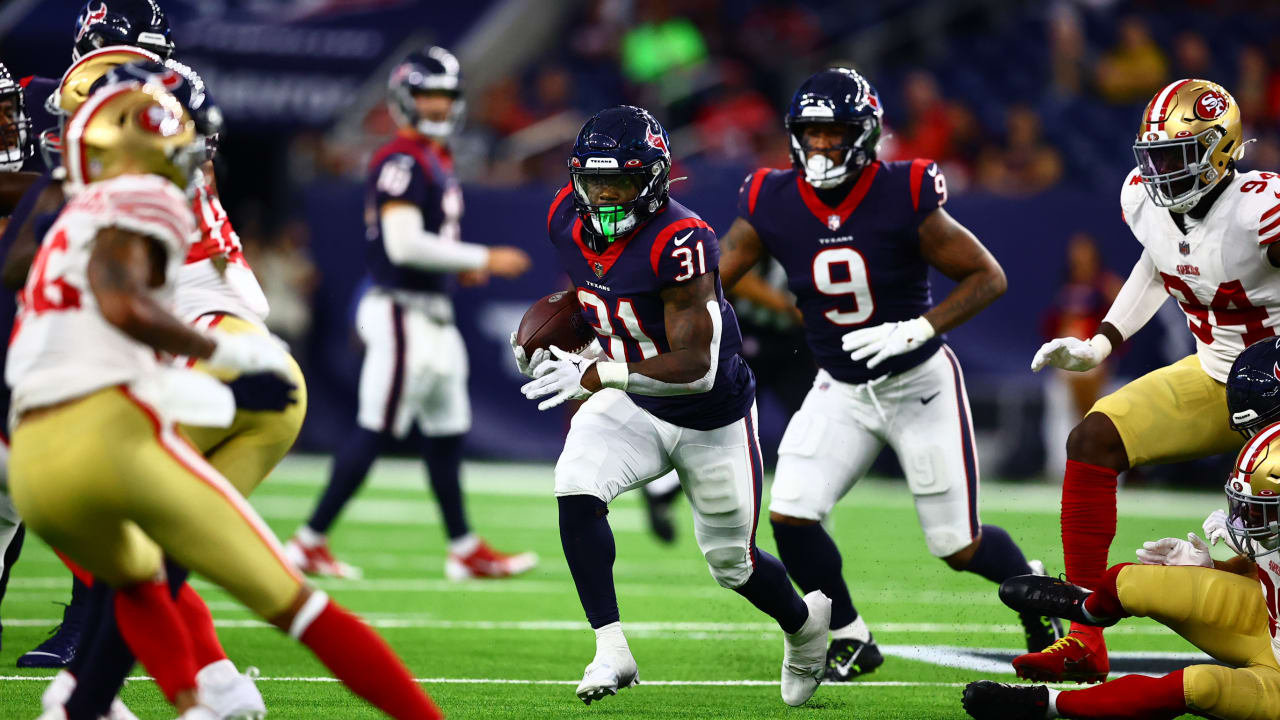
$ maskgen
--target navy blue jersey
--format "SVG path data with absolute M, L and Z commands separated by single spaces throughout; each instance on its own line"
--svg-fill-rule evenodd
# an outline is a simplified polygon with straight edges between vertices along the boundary
M 864 361 L 856 362 L 841 347 L 841 337 L 850 331 L 879 324 L 914 319 L 933 307 L 928 278 L 929 266 L 920 253 L 917 229 L 924 218 L 946 201 L 945 179 L 932 160 L 919 160 L 874 163 L 865 168 L 838 207 L 827 206 L 797 171 L 760 169 L 746 178 L 739 193 L 738 214 L 753 226 L 767 251 L 785 267 L 789 287 L 804 318 L 807 340 L 819 366 L 842 382 L 861 383 L 889 373 L 899 373 L 915 366 L 934 354 L 943 340 L 937 336 L 914 351 L 885 360 L 874 370 L 868 370 Z
M 365 218 L 369 268 L 374 284 L 381 287 L 428 292 L 448 292 L 451 274 L 395 265 L 388 257 L 383 241 L 380 224 L 381 209 L 388 202 L 407 202 L 420 209 L 423 219 L 423 229 L 448 241 L 459 242 L 462 207 L 461 190 L 453 174 L 451 158 L 435 144 L 403 136 L 398 136 L 377 151 L 371 160 L 366 187 L 366 205 Z
M 60 131 L 56 116 L 50 113 L 46 105 L 49 98 L 58 87 L 60 80 L 29 75 L 18 82 L 23 89 L 23 100 L 26 113 L 30 121 L 30 139 L 34 147 L 34 154 L 23 164 L 22 171 L 41 172 L 52 169 L 46 166 L 40 148 L 40 134 L 50 128 L 55 134 Z
M 610 244 L 603 253 L 596 253 L 585 243 L 583 222 L 568 199 L 568 185 L 557 194 L 548 215 L 548 232 L 562 265 L 575 286 L 582 309 L 610 359 L 621 362 L 634 362 L 669 352 L 661 290 L 713 272 L 722 325 L 716 377 L 713 388 L 705 393 L 659 397 L 628 393 L 633 401 L 653 415 L 679 426 L 700 430 L 716 429 L 745 418 L 754 401 L 755 379 L 741 353 L 741 335 L 732 306 L 725 300 L 718 276 L 719 248 L 715 232 L 694 213 L 671 198 L 664 209 L 645 224 Z

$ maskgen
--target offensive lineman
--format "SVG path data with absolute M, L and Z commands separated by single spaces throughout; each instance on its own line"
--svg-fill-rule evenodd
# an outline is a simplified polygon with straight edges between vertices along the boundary
M 73 117 L 63 139 L 69 201 L 38 253 L 22 295 L 6 378 L 13 390 L 15 419 L 10 482 L 14 501 L 29 528 L 97 578 L 118 589 L 116 612 L 122 631 L 170 700 L 191 719 L 210 716 L 195 700 L 195 669 L 187 636 L 161 573 L 162 552 L 223 586 L 250 607 L 310 647 L 325 664 L 357 692 L 395 718 L 440 717 L 438 711 L 387 646 L 361 622 L 306 585 L 265 526 L 229 483 L 178 435 L 174 421 L 207 425 L 230 424 L 235 408 L 229 390 L 207 375 L 161 365 L 156 353 L 199 358 L 217 371 L 291 373 L 287 354 L 267 335 L 196 331 L 163 309 L 172 297 L 172 279 L 185 258 L 197 226 L 182 190 L 189 186 L 203 157 L 189 113 L 174 97 L 151 86 L 125 82 L 96 92 Z
M 756 429 L 754 377 L 740 353 L 741 339 L 732 306 L 723 297 L 717 267 L 719 248 L 715 234 L 703 220 L 668 195 L 671 158 L 667 133 L 648 111 L 629 105 L 603 110 L 583 125 L 569 159 L 570 184 L 559 191 L 548 212 L 548 234 L 602 347 L 589 358 L 556 349 L 526 358 L 523 348 L 514 347 L 519 370 L 534 378 L 521 391 L 543 411 L 571 399 L 587 399 L 575 414 L 554 474 L 562 546 L 583 607 L 596 636 L 596 653 L 576 691 L 586 704 L 638 683 L 638 670 L 621 627 L 612 573 L 616 545 L 607 518 L 609 501 L 675 469 L 693 510 L 696 540 L 717 583 L 738 593 L 776 620 L 785 633 L 780 693 L 789 706 L 806 703 L 821 681 L 831 602 L 819 591 L 799 598 L 778 559 L 757 548 L 755 538 L 763 471 Z
M 981 243 L 942 208 L 947 198 L 944 176 L 931 160 L 876 161 L 882 111 L 877 93 L 863 76 L 848 68 L 816 72 L 797 89 L 786 117 L 795 168 L 786 170 L 759 169 L 747 178 L 739 193 L 739 216 L 725 237 L 720 269 L 726 287 L 731 288 L 768 253 L 782 263 L 804 319 L 807 340 L 820 368 L 805 402 L 791 420 L 781 442 L 769 514 L 780 555 L 790 575 L 806 592 L 820 589 L 832 599 L 832 639 L 827 658 L 827 679 L 841 682 L 874 669 L 884 661 L 863 618 L 857 613 L 841 573 L 842 556 L 821 523 L 866 471 L 886 443 L 894 449 L 905 472 L 929 550 L 955 570 L 967 570 L 995 582 L 1034 571 L 1008 533 L 997 526 L 981 524 L 978 517 L 978 463 L 966 392 L 958 361 L 940 337 L 990 304 L 1005 290 L 1005 273 Z M 1034 613 L 1021 616 L 1029 649 L 1042 649 L 1057 639 L 1053 622 Z M 927 276 L 933 266 L 959 283 L 946 299 L 933 307 Z
M 1169 295 L 1182 307 L 1197 345 L 1197 354 L 1150 373 L 1099 400 L 1069 436 L 1062 499 L 1062 538 L 1067 580 L 1086 588 L 1098 588 L 1106 568 L 1108 548 L 1115 534 L 1117 475 L 1130 467 L 1196 458 L 1239 449 L 1243 439 L 1221 420 L 1228 414 L 1224 382 L 1234 359 L 1247 346 L 1274 335 L 1280 319 L 1280 182 L 1275 173 L 1235 170 L 1244 152 L 1240 111 L 1231 95 L 1220 84 L 1198 79 L 1182 79 L 1165 86 L 1146 106 L 1133 148 L 1138 163 L 1121 188 L 1122 215 L 1144 250 L 1093 339 L 1057 338 L 1041 347 L 1032 361 L 1033 371 L 1049 365 L 1075 371 L 1091 370 L 1150 320 Z M 1110 672 L 1101 628 L 1073 623 L 1071 633 L 1045 651 L 1016 657 L 1012 662 L 1019 676 L 1030 680 L 1099 682 Z
M 491 247 L 460 242 L 461 192 L 452 170 L 452 159 L 445 143 L 460 122 L 464 108 L 460 67 L 456 58 L 443 48 L 433 47 L 409 55 L 391 72 L 387 102 L 399 128 L 397 137 L 376 152 L 370 164 L 366 198 L 368 261 L 374 285 L 360 301 L 355 324 L 367 349 L 360 377 L 358 427 L 336 454 L 329 482 L 311 517 L 285 546 L 291 557 L 305 572 L 342 577 L 356 577 L 358 570 L 333 558 L 326 535 L 342 509 L 360 487 L 377 456 L 417 427 L 423 437 L 422 453 L 450 543 L 445 568 L 447 578 L 506 577 L 532 570 L 538 560 L 533 553 L 507 554 L 496 551 L 469 529 L 459 479 L 464 435 L 470 428 L 466 349 L 455 325 L 449 291 L 453 274 L 470 283 L 486 282 L 489 275 L 511 278 L 524 274 L 531 263 L 526 253 L 512 246 Z

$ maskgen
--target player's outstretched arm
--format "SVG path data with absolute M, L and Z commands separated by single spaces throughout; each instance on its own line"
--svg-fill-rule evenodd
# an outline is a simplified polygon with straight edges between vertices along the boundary
M 596 362 L 582 376 L 582 386 L 593 393 L 604 387 L 612 387 L 643 395 L 662 396 L 695 394 L 709 391 L 714 384 L 717 369 L 721 331 L 721 315 L 716 293 L 715 274 L 709 273 L 698 276 L 689 282 L 665 288 L 661 294 L 664 304 L 664 319 L 670 352 L 632 363 L 612 362 Z
M 530 259 L 523 250 L 510 246 L 488 246 L 472 243 L 453 242 L 424 229 L 422 212 L 411 203 L 395 201 L 383 205 L 380 215 L 380 224 L 387 256 L 395 264 L 436 272 L 454 272 L 481 271 L 508 278 L 522 275 L 530 265 Z
M 35 232 L 35 221 L 37 217 L 56 212 L 65 201 L 61 183 L 52 181 L 41 190 L 29 212 L 16 218 L 21 222 L 20 226 L 6 227 L 0 242 L 0 247 L 6 248 L 2 268 L 0 268 L 0 282 L 6 289 L 16 292 L 22 288 L 38 248 L 39 240 Z
M 918 228 L 921 255 L 931 265 L 958 284 L 942 302 L 923 315 L 938 333 L 947 332 L 971 318 L 1003 294 L 1007 287 L 1007 279 L 999 263 L 972 233 L 953 218 L 941 207 L 928 215 Z

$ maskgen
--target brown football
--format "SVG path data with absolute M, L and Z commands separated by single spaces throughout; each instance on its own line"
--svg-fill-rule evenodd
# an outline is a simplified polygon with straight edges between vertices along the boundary
M 595 334 L 583 315 L 575 294 L 571 291 L 561 291 L 547 296 L 535 302 L 524 314 L 517 330 L 516 341 L 530 357 L 538 348 L 547 349 L 553 344 L 563 350 L 578 353 L 584 350 L 595 338 Z

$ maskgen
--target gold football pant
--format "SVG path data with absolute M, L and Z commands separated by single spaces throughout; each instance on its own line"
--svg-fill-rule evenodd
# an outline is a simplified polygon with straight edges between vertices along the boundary
M 276 538 L 238 492 L 171 426 L 163 425 L 155 411 L 117 386 L 60 405 L 27 413 L 13 433 L 9 481 L 13 500 L 29 528 L 91 573 L 113 586 L 125 586 L 153 579 L 161 572 L 164 553 L 224 588 L 252 610 L 269 619 L 287 612 L 303 585 L 302 578 L 287 561 Z
M 1207 568 L 1178 566 L 1130 565 L 1122 569 L 1117 577 L 1118 597 L 1126 611 L 1136 616 L 1149 617 L 1165 625 L 1216 659 L 1233 667 L 1194 664 L 1183 671 L 1183 691 L 1188 708 L 1200 714 L 1225 720 L 1272 720 L 1280 717 L 1280 668 L 1272 648 L 1266 604 L 1258 579 Z
M 1191 355 L 1173 364 L 1150 372 L 1097 401 L 1090 411 L 1104 414 L 1111 419 L 1123 442 L 1131 467 L 1193 459 L 1226 452 L 1236 452 L 1244 443 L 1244 438 L 1229 428 L 1225 386 L 1208 376 L 1201 367 L 1197 356 Z
M 297 387 L 297 402 L 280 412 L 251 411 L 237 410 L 232 426 L 224 428 L 199 427 L 183 425 L 181 429 L 215 469 L 226 478 L 244 497 L 250 495 L 292 447 L 301 428 L 307 409 L 306 384 L 302 373 L 291 357 L 292 380 Z M 219 314 L 211 318 L 212 322 L 198 324 L 233 334 L 263 333 L 257 326 L 232 315 Z M 211 371 L 198 361 L 193 367 L 230 381 L 235 376 Z

